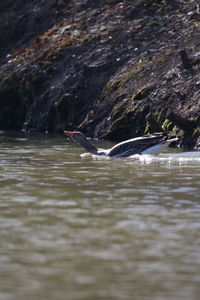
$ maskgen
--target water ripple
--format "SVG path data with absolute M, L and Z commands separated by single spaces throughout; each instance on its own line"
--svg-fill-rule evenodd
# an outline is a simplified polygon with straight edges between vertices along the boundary
M 2 146 L 0 152 L 0 240 L 1 244 L 0 255 L 1 272 L 0 277 L 0 298 L 12 300 L 18 299 L 43 300 L 86 299 L 137 299 L 146 300 L 150 294 L 153 299 L 199 299 L 195 295 L 199 295 L 200 245 L 199 231 L 200 227 L 200 152 L 183 152 L 179 150 L 170 151 L 158 156 L 146 155 L 120 159 L 100 158 L 89 155 L 81 157 L 81 148 L 60 137 L 53 138 L 13 135 L 1 132 Z

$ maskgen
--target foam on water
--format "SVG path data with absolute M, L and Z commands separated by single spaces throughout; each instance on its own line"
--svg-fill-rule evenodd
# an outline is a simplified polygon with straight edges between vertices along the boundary
M 157 156 L 151 155 L 137 155 L 137 157 L 141 162 L 146 163 L 163 162 L 175 164 L 182 164 L 189 163 L 189 162 L 193 164 L 194 163 L 200 164 L 200 152 L 184 152 L 180 153 L 167 153 L 161 154 Z M 136 158 L 136 154 L 135 156 L 130 157 L 132 158 Z
M 81 158 L 86 159 L 100 160 L 115 159 L 138 160 L 143 163 L 151 163 L 158 162 L 177 163 L 182 164 L 190 162 L 195 163 L 200 163 L 200 152 L 198 151 L 192 151 L 194 152 L 189 152 L 169 153 L 163 153 L 159 155 L 155 155 L 147 154 L 142 155 L 136 154 L 126 158 L 113 158 L 106 156 L 102 156 L 94 155 L 90 153 L 85 153 L 81 154 Z

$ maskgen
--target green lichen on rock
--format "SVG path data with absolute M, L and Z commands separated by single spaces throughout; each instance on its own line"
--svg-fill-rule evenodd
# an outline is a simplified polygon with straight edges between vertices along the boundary
M 149 122 L 147 120 L 144 132 L 146 134 L 150 134 L 151 132 L 151 126 Z
M 200 135 L 200 127 L 196 127 L 198 128 L 195 128 L 192 135 L 194 139 L 197 139 Z
M 136 71 L 135 69 L 130 69 L 126 70 L 123 70 L 122 73 L 118 74 L 118 75 L 110 80 L 106 85 L 104 89 L 102 97 L 103 99 L 108 97 L 112 94 L 119 89 L 123 89 L 128 82 L 132 79 Z
M 169 119 L 165 119 L 165 120 L 162 125 L 162 129 L 167 132 L 171 131 L 172 130 L 174 125 L 173 124 Z
M 154 85 L 152 84 L 147 84 L 143 86 L 138 89 L 137 92 L 133 95 L 131 99 L 132 101 L 137 100 L 141 100 L 149 95 L 152 90 L 154 89 Z
M 112 118 L 115 120 L 122 117 L 124 115 L 125 109 L 125 103 L 122 101 L 118 103 L 113 107 L 111 114 Z

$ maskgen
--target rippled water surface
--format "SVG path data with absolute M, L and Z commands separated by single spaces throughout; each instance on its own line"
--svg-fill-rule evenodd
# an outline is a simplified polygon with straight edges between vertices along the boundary
M 98 299 L 141 300 L 151 299 L 153 300 L 200 299 L 200 152 L 184 152 L 170 148 L 158 157 L 151 156 L 117 159 L 98 159 L 92 156 L 80 157 L 83 152 L 81 148 L 64 137 L 39 136 L 0 132 L 0 299 L 5 300 L 65 300 L 94 300 Z M 110 143 L 106 142 L 104 146 L 110 147 Z

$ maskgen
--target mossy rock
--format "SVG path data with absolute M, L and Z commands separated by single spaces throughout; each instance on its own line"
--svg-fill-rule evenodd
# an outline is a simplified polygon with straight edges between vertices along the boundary
M 165 119 L 165 120 L 162 125 L 162 129 L 167 132 L 173 130 L 173 126 L 174 128 L 173 124 L 169 119 Z
M 143 86 L 136 92 L 137 93 L 133 95 L 131 99 L 133 100 L 131 101 L 137 100 L 141 100 L 147 97 L 154 88 L 154 85 L 148 84 Z
M 147 122 L 145 128 L 144 133 L 146 134 L 150 134 L 152 130 L 151 131 L 151 126 L 149 122 Z
M 195 130 L 193 131 L 193 135 L 192 135 L 194 139 L 197 139 L 200 135 L 200 127 L 199 127 L 195 128 Z

